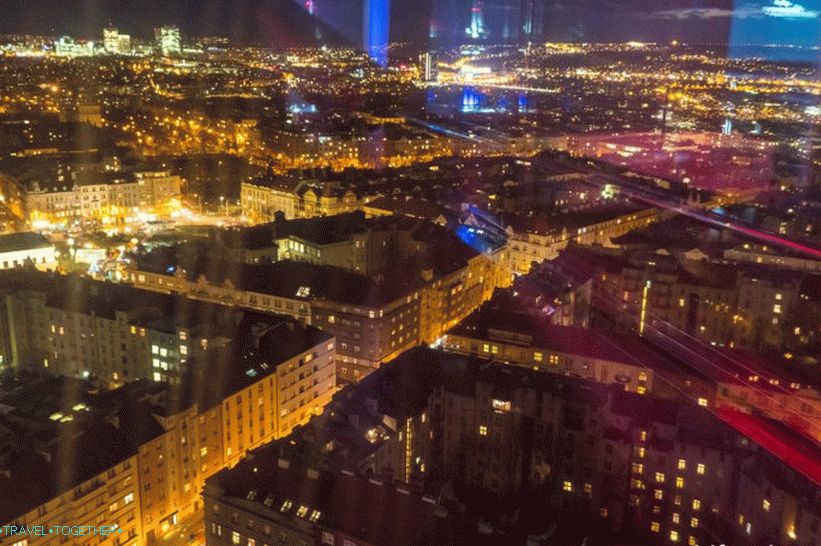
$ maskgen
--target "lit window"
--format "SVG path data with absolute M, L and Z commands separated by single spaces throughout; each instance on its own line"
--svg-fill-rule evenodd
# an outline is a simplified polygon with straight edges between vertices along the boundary
M 493 399 L 492 402 L 492 406 L 495 412 L 502 413 L 506 413 L 511 411 L 512 406 L 510 401 L 501 400 Z
M 655 481 L 658 483 L 664 483 L 665 479 L 665 474 L 660 472 L 656 472 L 655 475 Z
M 660 489 L 655 489 L 654 492 L 654 498 L 657 500 L 662 500 L 663 498 L 663 491 Z
M 678 531 L 674 530 L 671 530 L 670 535 L 670 540 L 673 542 L 678 542 L 679 540 L 679 535 Z
M 294 503 L 290 500 L 285 500 L 281 506 L 280 508 L 280 512 L 286 512 L 290 510 Z
M 782 306 L 779 304 L 775 304 L 773 307 L 773 313 L 776 314 L 781 314 L 782 310 Z
M 677 466 L 678 470 L 685 470 L 686 468 L 686 460 L 684 459 L 678 459 L 678 463 Z
M 479 435 L 482 436 L 486 436 L 488 432 L 487 426 L 483 425 L 480 425 L 479 428 Z
M 679 524 L 680 522 L 680 514 L 678 513 L 673 513 L 672 518 L 672 522 L 675 524 Z
M 305 517 L 308 511 L 308 507 L 304 505 L 300 505 L 296 513 L 298 517 Z
M 706 471 L 706 467 L 703 463 L 699 463 L 697 466 L 697 474 L 702 475 L 704 475 Z
M 592 485 L 589 483 L 585 483 L 584 486 L 584 492 L 587 494 L 591 494 L 592 492 Z
M 538 362 L 542 362 L 543 360 L 543 353 L 539 352 L 534 352 L 534 361 Z
M 255 539 L 249 538 L 248 539 L 247 546 L 256 546 L 256 542 Z
M 682 477 L 677 477 L 676 480 L 676 487 L 680 489 L 682 489 L 684 486 L 684 478 Z
M 240 545 L 240 534 L 236 531 L 232 531 L 232 543 L 236 545 Z
M 642 474 L 643 472 L 643 465 L 640 463 L 633 463 L 632 466 L 632 472 L 635 474 Z
M 701 501 L 698 499 L 693 499 L 692 504 L 692 508 L 695 512 L 696 511 L 700 510 L 701 506 Z
M 693 528 L 697 528 L 699 524 L 699 522 L 698 518 L 694 517 L 692 517 L 690 521 L 690 526 Z
M 659 532 L 660 528 L 660 526 L 659 522 L 652 522 L 650 527 L 651 531 L 655 532 Z
M 767 512 L 769 512 L 771 504 L 769 500 L 768 499 L 764 499 L 762 502 L 762 509 Z
M 309 521 L 313 522 L 317 522 L 321 514 L 322 513 L 318 510 L 313 510 L 309 518 Z
M 571 481 L 564 481 L 563 484 L 563 491 L 568 492 L 572 492 L 573 490 L 573 486 Z
M 126 505 L 131 504 L 134 500 L 134 494 L 132 493 L 128 493 L 130 494 L 125 495 L 124 500 L 124 504 Z
M 698 405 L 702 407 L 707 407 L 708 405 L 708 400 L 705 398 L 698 398 Z
M 483 344 L 483 352 L 487 353 L 490 352 L 490 348 L 489 344 Z

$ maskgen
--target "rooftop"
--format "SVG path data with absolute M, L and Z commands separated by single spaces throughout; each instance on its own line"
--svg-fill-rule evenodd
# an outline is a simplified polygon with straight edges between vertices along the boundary
M 239 500 L 243 505 L 249 501 L 257 503 L 257 509 L 268 518 L 301 519 L 370 544 L 402 545 L 443 544 L 448 534 L 446 510 L 421 496 L 374 480 L 356 476 L 345 472 L 332 472 L 307 469 L 299 463 L 278 459 L 275 449 L 268 447 L 254 451 L 233 469 L 221 471 L 207 482 L 206 495 L 213 494 L 228 505 Z
M 43 235 L 33 232 L 20 232 L 15 233 L 0 235 L 0 253 L 51 247 L 53 245 Z

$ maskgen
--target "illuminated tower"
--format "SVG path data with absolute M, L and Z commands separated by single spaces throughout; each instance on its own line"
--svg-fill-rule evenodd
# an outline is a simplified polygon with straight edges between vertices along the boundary
M 390 0 L 365 0 L 363 7 L 364 11 L 363 18 L 363 47 L 371 59 L 378 65 L 382 67 L 387 66 L 388 58 L 388 50 L 390 30 Z
M 470 12 L 470 23 L 466 30 L 466 34 L 473 39 L 481 39 L 486 37 L 487 33 L 484 24 L 484 4 L 482 0 L 474 0 Z
M 314 0 L 305 0 L 304 5 L 305 8 L 309 15 L 316 15 L 316 8 Z

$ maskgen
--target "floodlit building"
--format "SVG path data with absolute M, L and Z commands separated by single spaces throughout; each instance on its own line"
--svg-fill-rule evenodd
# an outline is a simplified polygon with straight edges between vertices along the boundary
M 107 28 L 103 30 L 103 43 L 105 51 L 110 54 L 117 55 L 128 55 L 131 51 L 131 36 L 127 34 L 122 34 L 115 28 Z
M 181 36 L 179 28 L 174 26 L 164 26 L 155 29 L 155 41 L 157 49 L 165 56 L 175 55 L 181 53 L 182 49 L 181 42 Z

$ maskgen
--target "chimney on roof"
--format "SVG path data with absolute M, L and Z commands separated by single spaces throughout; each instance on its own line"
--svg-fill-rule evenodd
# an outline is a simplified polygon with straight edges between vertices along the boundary
M 274 213 L 274 223 L 276 227 L 279 227 L 283 225 L 286 221 L 286 217 L 284 212 L 280 210 L 279 210 Z

